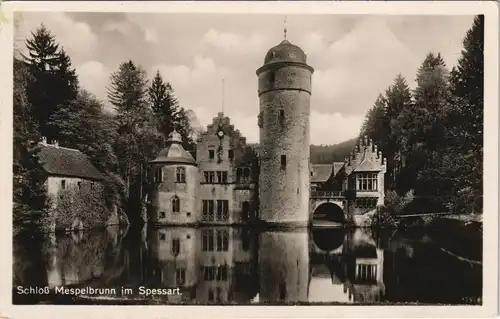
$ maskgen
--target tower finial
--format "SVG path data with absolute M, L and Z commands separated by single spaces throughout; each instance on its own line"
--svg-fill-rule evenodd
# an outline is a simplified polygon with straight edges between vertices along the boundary
M 285 16 L 284 21 L 284 40 L 287 40 L 287 16 Z
M 224 113 L 224 105 L 225 89 L 225 80 L 223 77 L 222 82 L 222 88 L 221 105 L 221 112 Z

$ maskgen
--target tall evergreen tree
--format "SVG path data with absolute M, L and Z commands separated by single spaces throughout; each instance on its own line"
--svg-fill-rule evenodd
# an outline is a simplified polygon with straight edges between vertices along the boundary
M 407 146 L 409 169 L 417 178 L 412 186 L 418 195 L 426 195 L 430 194 L 437 195 L 450 189 L 449 180 L 439 179 L 431 172 L 438 167 L 446 146 L 446 142 L 444 138 L 444 117 L 450 96 L 450 89 L 447 68 L 440 54 L 429 53 L 417 73 L 417 86 L 414 92 L 414 106 L 406 116 L 405 124 L 408 137 Z
M 396 171 L 401 165 L 402 158 L 400 140 L 402 132 L 398 123 L 399 116 L 403 110 L 412 108 L 412 98 L 411 91 L 404 77 L 400 74 L 398 74 L 390 88 L 386 92 L 385 96 L 386 104 L 385 112 L 386 122 L 383 124 L 388 126 L 388 133 L 385 137 L 385 141 L 381 147 L 385 158 L 387 158 L 387 170 L 388 174 L 385 180 L 386 187 L 389 189 L 394 189 L 396 180 Z
M 172 87 L 169 83 L 165 83 L 159 71 L 157 71 L 148 90 L 149 100 L 153 111 L 158 121 L 159 129 L 166 138 L 174 128 L 179 134 L 180 132 L 183 142 L 184 149 L 191 150 L 195 147 L 191 137 L 192 133 L 192 130 L 188 115 L 185 109 L 180 106 Z
M 360 136 L 362 137 L 366 135 L 372 139 L 374 143 L 378 145 L 381 149 L 384 142 L 384 139 L 387 135 L 387 126 L 385 125 L 387 121 L 385 111 L 387 105 L 387 101 L 385 97 L 381 94 L 379 94 L 372 108 L 368 110 L 368 111 L 365 117 L 365 120 L 362 126 Z
M 115 108 L 118 134 L 115 144 L 115 152 L 119 160 L 119 171 L 125 182 L 125 193 L 129 203 L 128 208 L 132 210 L 140 209 L 140 202 L 146 181 L 145 176 L 145 166 L 157 153 L 160 147 L 162 138 L 156 127 L 152 110 L 148 104 L 148 83 L 145 71 L 130 60 L 121 64 L 116 72 L 111 75 L 111 82 L 108 92 L 108 99 Z
M 48 200 L 45 187 L 46 175 L 38 160 L 38 153 L 37 142 L 40 138 L 36 125 L 30 115 L 30 107 L 26 93 L 26 82 L 30 75 L 25 64 L 21 60 L 14 59 L 14 90 L 13 111 L 14 119 L 13 144 L 14 148 L 13 169 L 13 210 L 14 232 L 26 231 L 30 233 L 42 226 L 44 217 L 48 210 Z
M 75 71 L 71 66 L 71 60 L 62 47 L 60 48 L 54 37 L 48 29 L 42 24 L 32 35 L 31 39 L 26 40 L 26 46 L 28 50 L 28 54 L 23 58 L 29 67 L 30 77 L 27 83 L 27 96 L 30 104 L 33 118 L 35 118 L 41 134 L 50 140 L 58 138 L 57 131 L 48 123 L 51 115 L 62 105 L 64 105 L 75 99 L 78 91 L 78 79 Z

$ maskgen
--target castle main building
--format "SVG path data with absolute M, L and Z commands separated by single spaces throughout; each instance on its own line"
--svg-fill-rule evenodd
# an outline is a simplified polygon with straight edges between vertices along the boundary
M 242 224 L 257 220 L 270 224 L 305 226 L 310 223 L 316 211 L 326 215 L 334 211 L 340 216 L 332 219 L 342 222 L 350 215 L 362 215 L 382 204 L 384 196 L 383 179 L 385 172 L 385 161 L 375 145 L 370 142 L 361 140 L 349 158 L 344 162 L 327 165 L 310 165 L 310 104 L 313 68 L 306 63 L 306 55 L 302 49 L 285 40 L 267 52 L 263 64 L 256 72 L 258 79 L 259 113 L 257 121 L 260 131 L 260 146 L 253 148 L 246 144 L 246 140 L 223 113 L 219 113 L 197 140 L 196 159 L 182 147 L 180 135 L 175 131 L 170 134 L 166 146 L 150 164 L 148 179 L 151 183 L 148 219 L 151 224 Z

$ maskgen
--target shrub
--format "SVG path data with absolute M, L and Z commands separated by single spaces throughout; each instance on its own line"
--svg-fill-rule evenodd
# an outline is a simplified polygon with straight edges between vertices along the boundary
M 110 215 L 110 213 L 106 207 L 106 202 L 102 191 L 102 187 L 97 186 L 93 189 L 85 188 L 71 187 L 59 191 L 55 208 L 52 210 L 55 215 L 55 225 L 56 229 L 71 229 L 76 221 L 81 221 L 83 228 L 91 228 L 105 225 Z

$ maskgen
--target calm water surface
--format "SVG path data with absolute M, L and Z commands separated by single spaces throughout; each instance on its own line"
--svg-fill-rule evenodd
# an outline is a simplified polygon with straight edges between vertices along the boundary
M 455 230 L 418 229 L 407 231 L 356 229 L 315 229 L 307 231 L 270 231 L 236 227 L 167 228 L 145 229 L 139 231 L 117 228 L 66 235 L 49 235 L 39 238 L 14 238 L 14 270 L 13 291 L 14 303 L 39 303 L 62 304 L 72 303 L 109 304 L 139 303 L 144 304 L 280 304 L 292 303 L 361 304 L 397 303 L 452 304 L 480 304 L 482 287 L 481 244 L 480 232 L 459 236 Z M 54 293 L 56 287 L 62 286 L 80 288 L 107 288 L 89 298 Z M 18 294 L 19 285 L 25 288 L 52 288 L 51 294 Z M 145 296 L 140 292 L 147 288 L 167 293 L 166 288 L 179 289 L 180 294 Z M 122 287 L 131 288 L 128 293 L 122 293 Z

